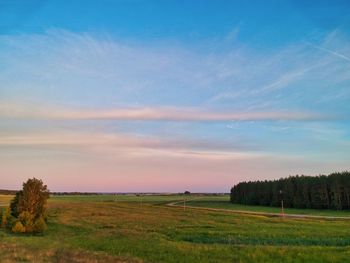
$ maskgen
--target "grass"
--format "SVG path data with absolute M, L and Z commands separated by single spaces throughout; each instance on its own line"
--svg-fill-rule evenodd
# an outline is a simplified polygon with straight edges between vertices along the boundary
M 10 202 L 12 200 L 13 196 L 9 195 L 0 195 L 0 207 L 5 206 L 7 206 Z
M 225 195 L 223 196 L 214 196 L 202 197 L 186 203 L 186 205 L 190 206 L 203 207 L 216 208 L 232 210 L 252 211 L 257 212 L 281 213 L 281 208 L 279 207 L 254 206 L 249 205 L 233 204 L 229 202 L 229 195 Z M 333 210 L 328 210 L 306 209 L 285 208 L 284 211 L 287 214 L 299 214 L 308 215 L 331 216 L 349 216 L 350 219 L 350 211 L 348 210 L 341 211 Z
M 183 200 L 183 196 L 179 195 L 142 195 L 129 194 L 123 195 L 118 195 L 105 194 L 101 195 L 64 195 L 62 196 L 58 195 L 52 196 L 51 200 L 60 201 L 80 202 L 83 201 L 112 202 L 121 202 L 125 201 L 130 202 L 135 202 L 142 203 L 140 202 L 153 203 L 167 203 L 167 202 Z
M 165 206 L 164 204 L 176 200 L 182 200 L 183 196 L 143 196 L 142 205 L 138 196 L 55 196 L 49 200 L 49 229 L 43 236 L 16 235 L 0 230 L 0 262 L 346 262 L 350 255 L 350 220 L 288 219 L 234 214 L 222 212 L 206 211 Z M 188 203 L 198 206 L 199 201 L 203 206 L 207 202 L 222 202 L 227 196 L 198 199 Z M 0 202 L 5 202 L 4 197 L 0 195 Z

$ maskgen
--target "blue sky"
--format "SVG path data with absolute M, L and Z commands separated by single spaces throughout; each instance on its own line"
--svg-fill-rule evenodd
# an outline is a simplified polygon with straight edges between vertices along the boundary
M 233 183 L 246 180 L 271 179 L 296 174 L 316 174 L 349 169 L 350 153 L 350 4 L 345 1 L 92 1 L 0 1 L 0 174 L 3 178 L 1 188 L 17 188 L 25 178 L 35 176 L 43 178 L 52 190 L 117 191 L 227 191 Z M 73 177 L 75 183 L 68 182 Z
M 256 41 L 260 47 L 266 41 L 270 45 L 278 45 L 297 40 L 318 31 L 330 31 L 340 26 L 346 27 L 349 22 L 349 1 L 226 1 L 97 1 L 33 1 L 2 1 L 1 6 L 2 17 L 1 26 L 1 33 L 36 32 L 44 32 L 49 28 L 63 28 L 75 32 L 94 32 L 111 34 L 121 37 L 129 37 L 135 39 L 150 39 L 167 38 L 175 40 L 191 41 L 224 37 L 237 26 L 242 27 L 241 38 L 246 41 Z

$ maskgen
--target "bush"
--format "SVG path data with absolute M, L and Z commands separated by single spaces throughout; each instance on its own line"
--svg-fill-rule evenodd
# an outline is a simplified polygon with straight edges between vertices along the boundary
M 26 231 L 26 229 L 20 221 L 17 221 L 14 225 L 11 230 L 12 230 L 13 233 L 25 233 Z
M 23 189 L 19 191 L 11 202 L 9 213 L 11 215 L 8 217 L 7 224 L 9 229 L 16 233 L 40 233 L 44 231 L 47 227 L 45 222 L 46 214 L 46 210 L 47 200 L 49 197 L 49 192 L 46 185 L 44 185 L 42 181 L 35 178 L 31 179 L 28 179 L 27 182 L 23 183 Z
M 33 223 L 34 225 L 33 219 L 34 219 L 32 214 L 31 214 L 27 211 L 23 212 L 19 215 L 19 220 L 25 228 L 26 230 L 25 232 L 29 233 L 33 232 Z
M 37 219 L 34 224 L 33 227 L 32 231 L 35 233 L 40 233 L 44 232 L 47 228 L 47 226 L 43 217 L 41 217 Z

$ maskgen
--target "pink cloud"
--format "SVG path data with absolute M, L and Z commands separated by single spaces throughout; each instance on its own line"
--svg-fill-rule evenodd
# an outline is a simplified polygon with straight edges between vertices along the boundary
M 240 111 L 219 111 L 203 109 L 194 107 L 190 108 L 182 107 L 150 107 L 128 108 L 119 108 L 103 110 L 99 109 L 78 109 L 60 108 L 49 106 L 44 106 L 40 107 L 31 105 L 24 105 L 2 104 L 0 107 L 0 117 L 27 119 L 48 119 L 79 120 L 96 120 L 100 119 L 109 120 L 132 120 L 155 121 L 159 121 L 163 120 L 168 121 L 228 121 L 235 120 L 239 121 L 254 120 L 322 120 L 334 118 L 333 116 L 322 115 L 318 113 L 299 111 L 272 111 L 262 112 Z

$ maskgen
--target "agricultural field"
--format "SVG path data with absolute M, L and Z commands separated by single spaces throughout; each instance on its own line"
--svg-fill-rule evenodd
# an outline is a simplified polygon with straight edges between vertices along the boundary
M 13 197 L 14 196 L 8 195 L 0 195 L 0 207 L 2 206 L 6 206 L 8 203 L 9 205 L 9 203 Z
M 350 220 L 298 219 L 237 214 L 230 212 L 193 209 L 188 206 L 204 206 L 234 209 L 234 205 L 228 203 L 228 196 L 199 197 L 187 197 L 186 207 L 170 207 L 167 203 L 178 202 L 180 206 L 184 197 L 179 195 L 157 196 L 130 196 L 100 195 L 96 196 L 54 196 L 49 199 L 49 213 L 48 230 L 42 235 L 15 235 L 0 229 L 0 262 L 347 262 L 350 255 Z M 0 196 L 0 207 L 9 203 L 9 196 Z M 309 209 L 308 213 L 320 213 Z M 256 209 L 252 207 L 245 209 Z

